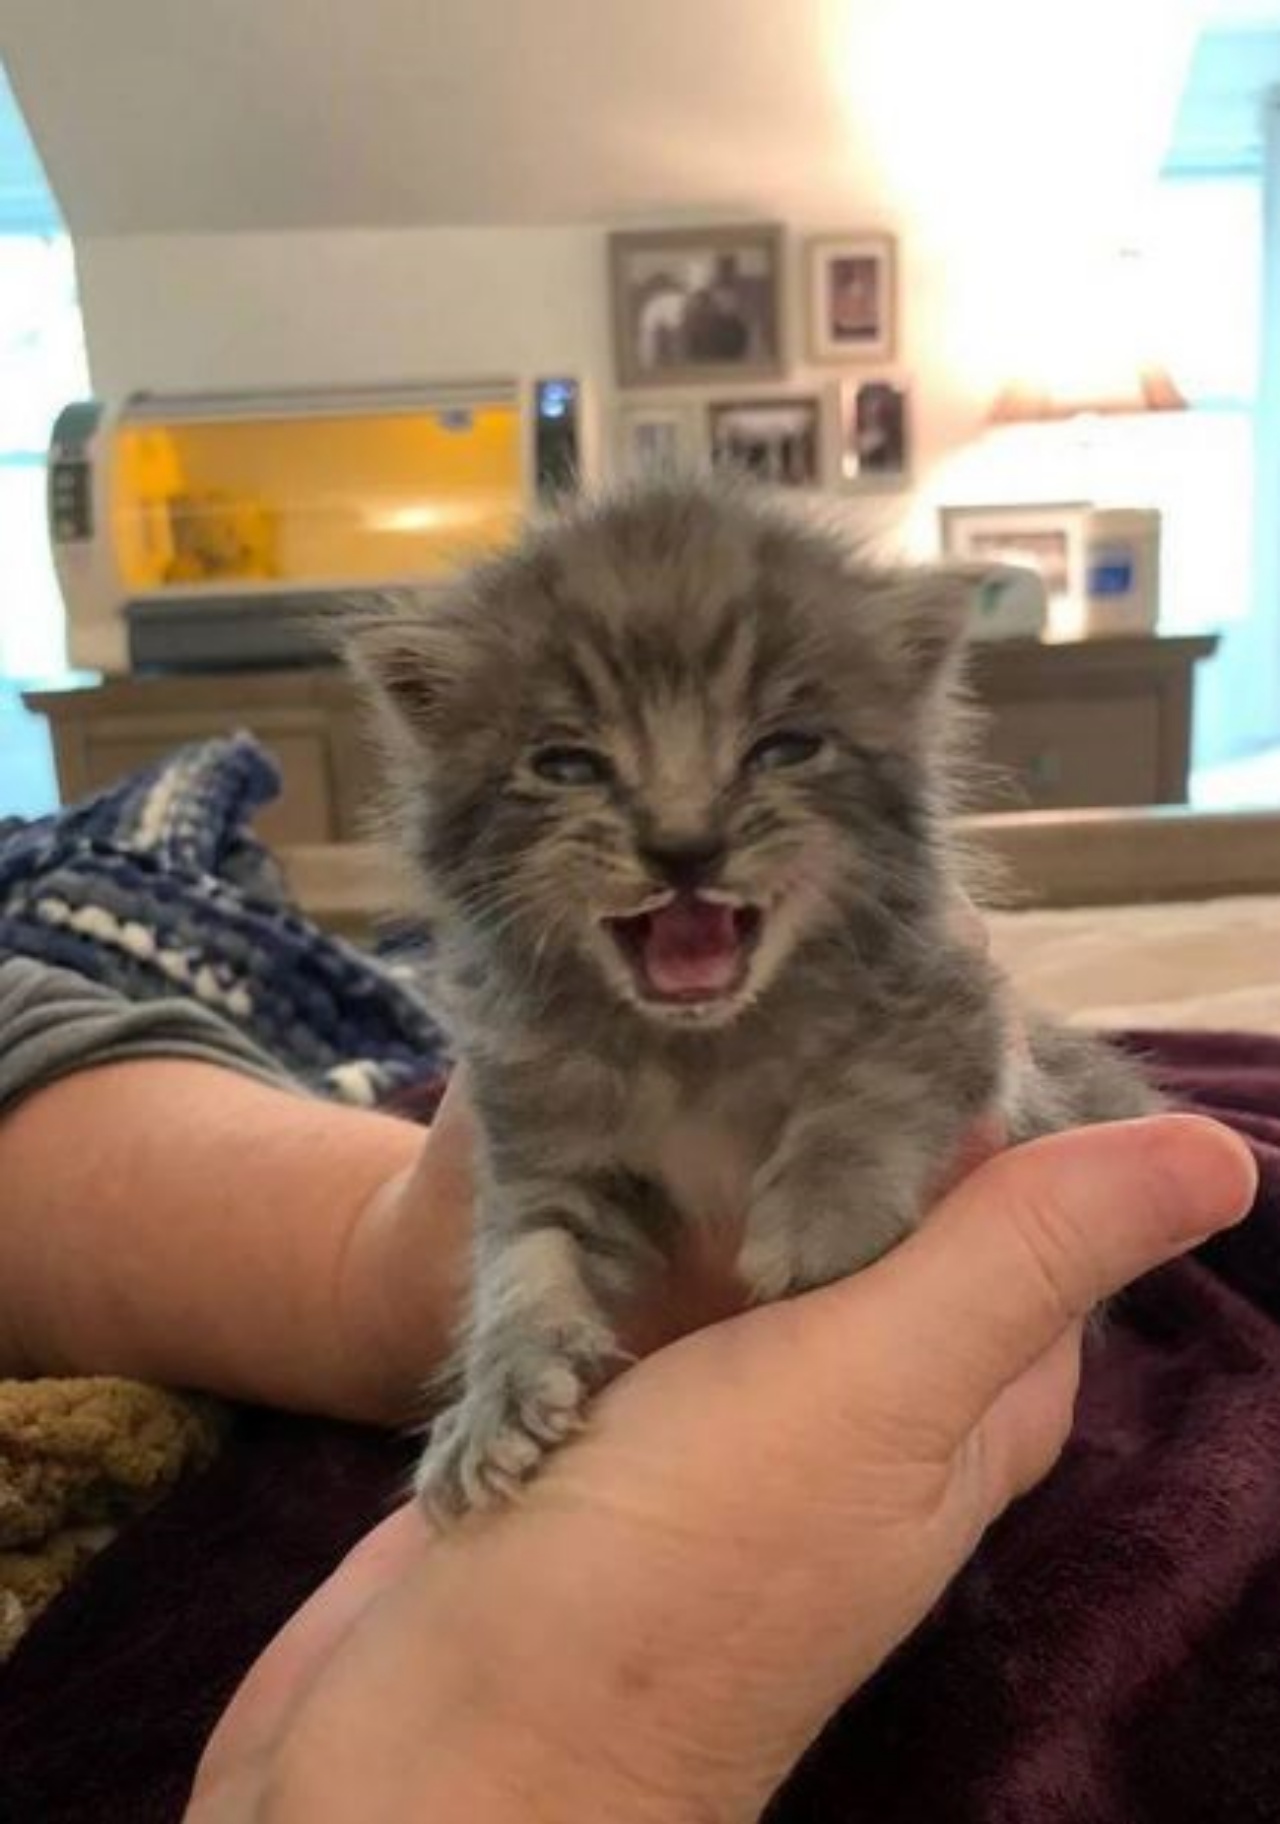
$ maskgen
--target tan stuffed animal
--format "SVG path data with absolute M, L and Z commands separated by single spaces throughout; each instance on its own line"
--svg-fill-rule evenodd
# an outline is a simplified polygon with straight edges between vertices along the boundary
M 0 1381 L 0 1660 L 9 1653 L 36 1616 L 92 1555 L 113 1538 L 123 1522 L 158 1499 L 185 1471 L 204 1465 L 213 1456 L 225 1425 L 224 1411 L 214 1403 L 114 1377 Z

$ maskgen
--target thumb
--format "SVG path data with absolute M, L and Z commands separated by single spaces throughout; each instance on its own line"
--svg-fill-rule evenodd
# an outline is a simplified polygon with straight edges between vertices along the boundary
M 898 1412 L 917 1413 L 944 1428 L 940 1442 L 952 1448 L 979 1421 L 999 1395 L 1095 1306 L 1147 1271 L 1183 1253 L 1248 1212 L 1256 1187 L 1256 1166 L 1244 1142 L 1221 1125 L 1200 1116 L 1168 1115 L 1065 1132 L 1000 1154 L 965 1180 L 905 1244 L 861 1276 L 818 1295 L 840 1321 L 847 1365 L 853 1305 L 856 1301 L 859 1372 L 883 1384 Z

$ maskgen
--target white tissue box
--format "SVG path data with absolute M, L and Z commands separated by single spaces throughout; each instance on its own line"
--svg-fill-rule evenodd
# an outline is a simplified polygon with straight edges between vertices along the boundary
M 1044 635 L 1048 617 L 1046 588 L 1042 577 L 1037 571 L 1012 564 L 983 565 L 981 575 L 975 580 L 974 601 L 970 632 L 974 640 L 1039 639 Z

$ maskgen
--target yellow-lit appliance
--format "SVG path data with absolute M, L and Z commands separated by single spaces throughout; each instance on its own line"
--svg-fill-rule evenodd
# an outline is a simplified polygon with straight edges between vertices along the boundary
M 95 401 L 68 406 L 55 425 L 49 472 L 49 514 L 56 564 L 68 611 L 69 650 L 73 665 L 110 672 L 149 668 L 204 669 L 298 662 L 315 656 L 315 609 L 332 597 L 432 580 L 508 540 L 533 502 L 573 484 L 580 470 L 578 387 L 570 380 L 340 390 L 198 395 L 136 395 L 115 408 Z

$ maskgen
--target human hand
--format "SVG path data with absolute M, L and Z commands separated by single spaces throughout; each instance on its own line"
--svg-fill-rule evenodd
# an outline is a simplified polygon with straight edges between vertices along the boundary
M 190 1824 L 467 1817 L 483 1824 L 540 1818 L 738 1824 L 751 1820 L 827 1716 L 925 1615 L 992 1519 L 1050 1468 L 1070 1429 L 1084 1314 L 1129 1281 L 1240 1217 L 1251 1200 L 1255 1171 L 1244 1145 L 1197 1116 L 1165 1117 L 1055 1136 L 992 1159 L 951 1192 L 918 1233 L 864 1273 L 791 1302 L 761 1308 L 685 1338 L 622 1377 L 599 1402 L 585 1436 L 558 1454 L 516 1508 L 474 1520 L 438 1542 L 406 1511 L 369 1538 L 267 1652 L 226 1717 L 207 1753 Z

